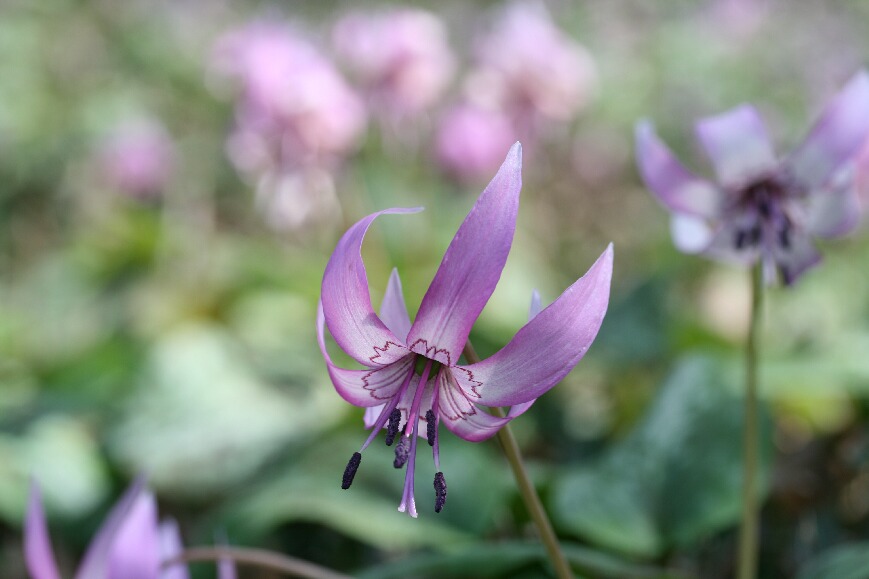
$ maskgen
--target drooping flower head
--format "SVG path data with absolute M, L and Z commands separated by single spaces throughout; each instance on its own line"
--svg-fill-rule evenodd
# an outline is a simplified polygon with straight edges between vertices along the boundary
M 382 114 L 393 116 L 418 114 L 434 105 L 444 92 L 453 76 L 456 62 L 449 46 L 446 28 L 441 20 L 433 13 L 415 8 L 396 8 L 379 11 L 353 11 L 344 16 L 336 23 L 333 33 L 333 42 L 337 53 L 351 68 L 371 97 L 377 110 Z
M 182 546 L 177 525 L 172 519 L 159 523 L 155 498 L 146 488 L 143 479 L 138 479 L 114 506 L 93 539 L 75 575 L 76 579 L 189 579 L 189 574 L 185 565 L 173 565 L 162 568 L 163 563 L 182 553 Z M 34 483 L 31 488 L 24 530 L 25 563 L 28 571 L 33 579 L 60 579 L 60 573 L 54 556 L 38 486 Z M 218 573 L 219 579 L 233 579 L 234 567 L 231 562 L 222 561 Z
M 725 113 L 699 121 L 696 126 L 697 136 L 714 165 L 717 184 L 700 178 L 688 171 L 657 136 L 649 122 L 641 122 L 636 129 L 637 163 L 645 184 L 673 214 L 672 229 L 675 244 L 682 251 L 748 264 L 761 262 L 768 283 L 778 277 L 789 286 L 805 271 L 821 260 L 812 237 L 834 238 L 851 231 L 859 221 L 859 205 L 856 194 L 851 161 L 869 135 L 869 75 L 862 71 L 855 75 L 825 109 L 803 142 L 784 158 L 777 160 L 764 126 L 756 110 L 749 105 L 743 105 Z
M 325 270 L 318 319 L 318 339 L 333 383 L 340 396 L 356 406 L 379 409 L 368 413 L 373 431 L 346 468 L 341 486 L 348 489 L 361 462 L 361 453 L 385 426 L 387 445 L 400 435 L 394 465 L 397 469 L 407 465 L 404 490 L 399 510 L 415 517 L 414 479 L 417 438 L 423 435 L 432 448 L 435 467 L 435 511 L 440 512 L 446 499 L 446 482 L 439 465 L 438 428 L 441 423 L 464 440 L 480 441 L 490 437 L 564 377 L 582 358 L 598 332 L 607 308 L 612 267 L 612 247 L 607 249 L 588 272 L 524 326 L 503 349 L 482 362 L 464 365 L 460 359 L 472 326 L 495 288 L 505 264 L 515 229 L 521 181 L 521 145 L 514 144 L 497 174 L 483 192 L 453 238 L 412 323 L 407 312 L 397 271 L 391 275 L 379 317 L 372 308 L 366 272 L 359 252 L 367 228 L 379 215 L 416 213 L 420 209 L 386 209 L 356 222 L 341 238 Z M 325 346 L 324 324 L 343 351 L 365 367 L 362 371 L 335 367 Z M 481 406 L 511 406 L 504 418 L 487 413 Z

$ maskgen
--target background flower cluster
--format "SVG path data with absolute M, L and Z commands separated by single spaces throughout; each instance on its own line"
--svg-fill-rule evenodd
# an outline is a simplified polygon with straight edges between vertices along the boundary
M 360 470 L 351 494 L 340 490 L 338 477 L 357 446 L 362 414 L 335 395 L 316 344 L 315 315 L 323 268 L 342 231 L 361 217 L 384 207 L 425 205 L 423 215 L 373 227 L 363 250 L 376 304 L 395 264 L 413 315 L 458 224 L 516 139 L 525 149 L 522 202 L 514 245 L 500 284 L 470 336 L 484 357 L 500 348 L 525 322 L 533 288 L 548 302 L 586 270 L 611 239 L 618 254 L 609 313 L 585 362 L 514 425 L 560 536 L 588 575 L 626 577 L 668 568 L 703 577 L 729 577 L 739 506 L 740 359 L 749 288 L 742 269 L 680 256 L 669 239 L 668 216 L 646 192 L 633 164 L 633 127 L 638 118 L 654 118 L 658 133 L 692 169 L 705 166 L 690 132 L 690 122 L 750 101 L 760 110 L 779 151 L 796 145 L 810 120 L 869 56 L 869 7 L 856 0 L 829 7 L 811 2 L 724 0 L 651 4 L 635 0 L 603 2 L 443 3 L 427 9 L 396 4 L 296 3 L 188 0 L 184 2 L 12 0 L 0 4 L 0 563 L 3 576 L 23 575 L 21 532 L 30 475 L 40 482 L 58 565 L 69 575 L 110 506 L 138 473 L 146 472 L 162 513 L 178 521 L 184 545 L 213 544 L 216 528 L 233 544 L 262 546 L 368 576 L 539 576 L 546 564 L 508 538 L 524 537 L 530 526 L 495 444 L 468 445 L 443 437 L 443 467 L 450 472 L 450 508 L 412 520 L 394 511 L 403 478 L 380 469 Z M 861 541 L 869 528 L 869 296 L 867 239 L 860 229 L 852 237 L 823 244 L 824 265 L 806 274 L 795 291 L 772 290 L 763 338 L 764 492 L 762 570 L 770 576 L 830 577 L 829 561 L 866 561 Z M 391 462 L 390 449 L 375 446 L 370 462 Z M 866 168 L 856 167 L 866 202 Z

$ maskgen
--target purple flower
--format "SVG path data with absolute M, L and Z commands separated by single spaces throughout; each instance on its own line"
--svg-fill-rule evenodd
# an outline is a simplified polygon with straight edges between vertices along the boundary
M 388 445 L 400 434 L 394 465 L 397 469 L 407 464 L 404 490 L 399 510 L 415 517 L 414 476 L 417 439 L 422 435 L 432 447 L 435 467 L 435 511 L 440 511 L 446 499 L 446 483 L 438 461 L 438 427 L 440 423 L 465 440 L 480 441 L 490 437 L 564 377 L 583 356 L 597 334 L 607 307 L 612 267 L 611 245 L 587 273 L 525 325 L 503 349 L 479 364 L 461 365 L 460 358 L 471 328 L 495 288 L 507 258 L 515 229 L 521 183 L 521 145 L 515 143 L 497 174 L 483 192 L 454 237 L 421 304 L 414 322 L 410 322 L 396 271 L 391 275 L 379 317 L 372 309 L 366 273 L 360 251 L 365 232 L 378 215 L 415 213 L 421 209 L 389 209 L 372 214 L 352 226 L 339 242 L 325 270 L 318 319 L 318 338 L 334 387 L 345 400 L 360 407 L 382 406 L 369 437 L 349 462 L 341 487 L 349 488 L 361 460 L 361 453 L 385 425 Z M 341 349 L 367 369 L 359 371 L 335 367 L 324 345 L 324 323 Z M 505 418 L 490 414 L 478 406 L 512 406 Z
M 768 283 L 778 275 L 785 284 L 791 284 L 806 270 L 819 262 L 820 256 L 811 237 L 831 238 L 843 235 L 855 227 L 860 216 L 851 163 L 869 133 L 869 75 L 862 71 L 851 79 L 838 95 L 829 103 L 803 142 L 782 160 L 776 158 L 764 126 L 756 110 L 749 105 L 743 105 L 725 113 L 699 121 L 696 126 L 697 136 L 716 169 L 717 185 L 687 171 L 656 134 L 650 123 L 642 122 L 636 128 L 637 163 L 645 184 L 665 206 L 673 212 L 672 229 L 675 244 L 680 250 L 747 264 L 761 262 Z
M 366 88 L 380 111 L 391 115 L 416 114 L 432 106 L 444 92 L 453 76 L 455 64 L 448 42 L 446 28 L 438 17 L 424 10 L 412 8 L 398 8 L 374 12 L 354 11 L 341 18 L 335 25 L 333 37 L 336 52 L 349 65 Z
M 145 487 L 143 480 L 139 479 L 127 491 L 113 508 L 93 539 L 75 575 L 76 579 L 189 579 L 186 566 L 174 565 L 161 570 L 162 562 L 180 554 L 183 550 L 175 521 L 158 522 L 155 497 Z M 54 557 L 38 486 L 34 483 L 31 488 L 25 523 L 24 545 L 26 566 L 33 579 L 60 579 L 60 573 Z M 229 579 L 233 577 L 231 565 L 222 564 L 219 579 Z

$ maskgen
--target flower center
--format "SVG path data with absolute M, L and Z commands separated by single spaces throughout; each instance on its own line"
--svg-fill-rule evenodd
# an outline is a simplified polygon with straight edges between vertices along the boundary
M 382 429 L 386 426 L 386 445 L 392 445 L 398 435 L 393 465 L 397 470 L 406 466 L 404 490 L 399 510 L 417 516 L 414 494 L 414 482 L 417 439 L 423 410 L 426 423 L 426 439 L 432 450 L 436 473 L 434 484 L 435 494 L 435 512 L 441 512 L 446 500 L 446 484 L 443 473 L 440 472 L 438 434 L 439 416 L 439 372 L 444 371 L 441 363 L 421 355 L 413 354 L 414 359 L 401 386 L 388 402 L 384 404 L 368 438 L 359 451 L 353 454 L 345 470 L 342 482 L 342 489 L 349 488 L 361 463 L 361 454 Z M 406 412 L 407 419 L 403 429 L 401 423 L 402 415 Z
M 735 209 L 740 215 L 737 220 L 738 224 L 735 229 L 733 243 L 736 249 L 754 248 L 762 243 L 768 247 L 779 247 L 786 250 L 790 248 L 793 227 L 793 223 L 785 210 L 785 200 L 791 196 L 790 188 L 778 177 L 766 177 L 748 185 L 738 193 L 738 199 Z

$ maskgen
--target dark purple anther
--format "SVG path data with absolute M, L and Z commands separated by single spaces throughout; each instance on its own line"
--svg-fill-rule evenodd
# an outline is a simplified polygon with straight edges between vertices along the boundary
M 342 489 L 349 489 L 353 481 L 361 462 L 361 453 L 355 452 L 349 461 L 345 469 L 342 480 Z
M 430 409 L 426 412 L 427 430 L 427 439 L 429 446 L 434 446 L 434 444 L 437 432 L 437 426 L 435 416 L 433 411 Z
M 790 227 L 788 224 L 784 224 L 779 232 L 779 240 L 782 247 L 789 250 L 791 244 L 790 241 Z
M 401 418 L 401 411 L 397 408 L 395 408 L 390 415 L 387 427 L 387 432 L 385 441 L 387 446 L 391 446 L 393 443 L 396 436 L 399 431 Z
M 410 441 L 408 436 L 402 436 L 397 445 L 395 451 L 395 457 L 393 465 L 396 469 L 402 468 L 408 460 L 410 447 Z
M 437 472 L 434 479 L 434 488 L 436 493 L 435 510 L 436 513 L 441 512 L 445 504 L 447 493 L 447 487 L 444 476 L 442 472 Z

